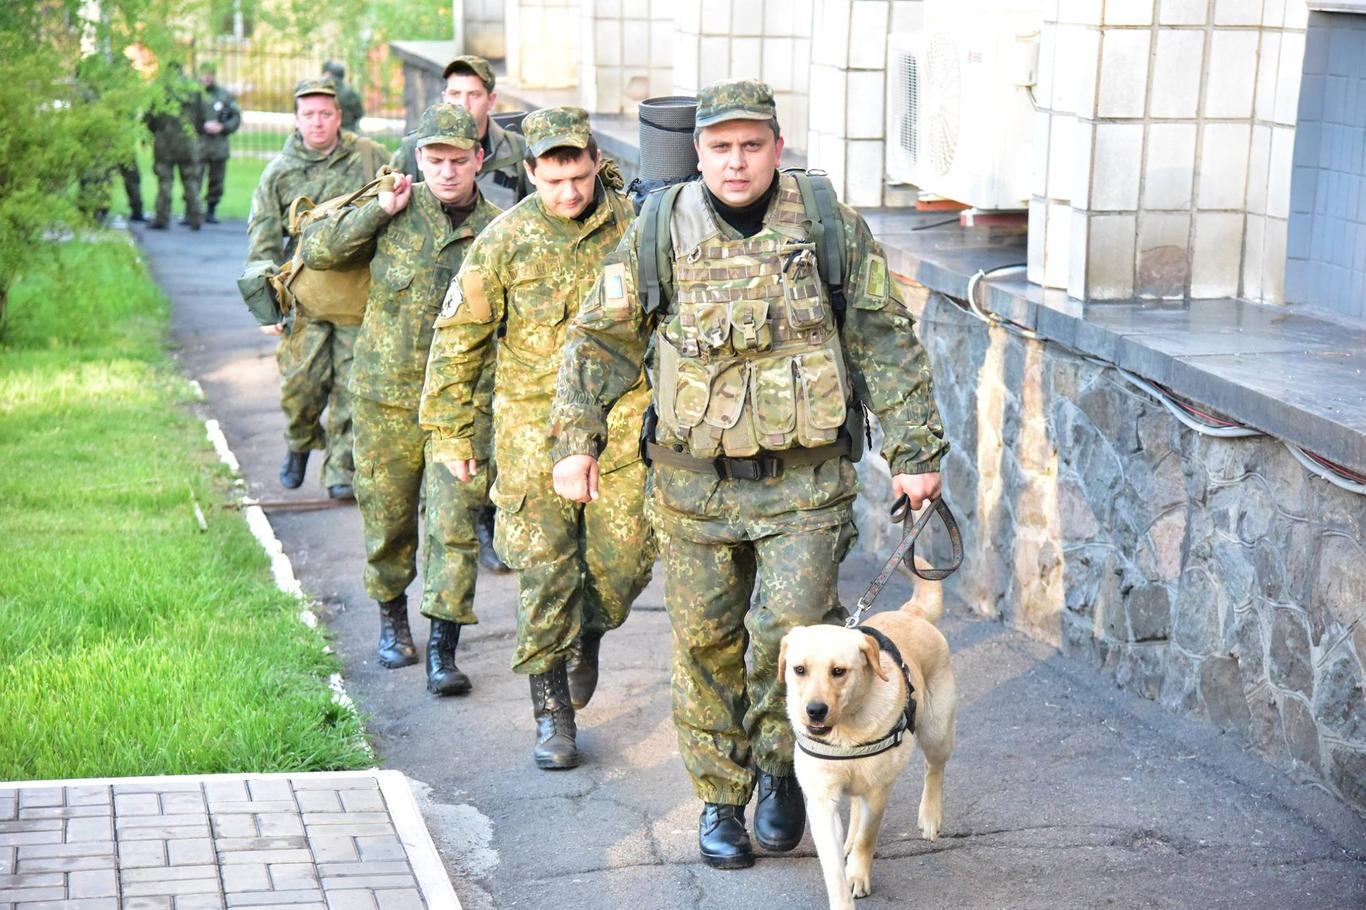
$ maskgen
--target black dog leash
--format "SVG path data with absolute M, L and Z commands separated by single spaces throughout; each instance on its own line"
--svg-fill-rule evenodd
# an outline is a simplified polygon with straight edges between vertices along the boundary
M 907 495 L 902 494 L 893 505 L 890 516 L 891 522 L 904 525 L 901 541 L 878 575 L 858 600 L 855 611 L 845 623 L 848 628 L 857 627 L 890 578 L 898 563 L 903 563 L 919 578 L 929 581 L 939 581 L 948 577 L 960 567 L 964 555 L 960 529 L 951 511 L 942 498 L 936 499 L 915 524 L 911 525 L 912 512 Z M 952 549 L 951 565 L 941 568 L 919 568 L 914 562 L 915 542 L 933 515 L 938 515 L 948 534 Z

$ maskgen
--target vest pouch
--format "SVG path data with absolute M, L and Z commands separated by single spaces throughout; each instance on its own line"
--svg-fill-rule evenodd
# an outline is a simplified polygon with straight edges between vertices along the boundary
M 709 302 L 693 306 L 696 323 L 696 330 L 703 350 L 721 350 L 726 348 L 730 338 L 730 320 L 729 305 L 724 302 Z
M 838 352 L 827 347 L 801 354 L 798 360 L 798 372 L 802 403 L 798 411 L 798 441 L 803 447 L 816 447 L 830 444 L 835 441 L 846 417 L 847 385 L 842 362 Z
M 743 361 L 729 363 L 717 370 L 711 384 L 711 395 L 705 419 L 707 427 L 720 431 L 723 452 L 728 456 L 745 457 L 755 454 L 759 448 L 749 413 L 750 409 L 745 406 L 749 390 L 749 364 Z M 694 450 L 703 441 L 700 434 L 694 437 Z
M 796 363 L 789 355 L 754 362 L 751 374 L 751 403 L 756 433 L 761 447 L 770 450 L 781 450 L 791 447 L 795 439 L 797 423 L 796 378 Z
M 710 387 L 705 375 L 701 377 L 694 376 L 690 370 L 701 367 L 697 363 L 684 360 L 669 339 L 662 332 L 656 334 L 657 370 L 656 386 L 657 391 L 656 404 L 660 424 L 674 436 L 686 437 L 688 430 L 700 422 L 705 412 Z M 678 415 L 678 401 L 681 392 L 686 423 Z M 686 376 L 680 372 L 685 363 L 690 371 Z
M 784 248 L 780 253 L 785 257 L 781 280 L 788 321 L 792 328 L 799 330 L 808 329 L 821 325 L 825 318 L 824 297 L 814 249 L 808 244 L 793 248 Z
M 772 345 L 772 331 L 768 321 L 769 299 L 747 299 L 736 301 L 730 305 L 731 344 L 736 352 L 760 352 L 770 350 Z
M 684 431 L 697 426 L 709 414 L 712 382 L 707 367 L 693 360 L 679 360 L 674 385 L 673 408 L 676 425 Z

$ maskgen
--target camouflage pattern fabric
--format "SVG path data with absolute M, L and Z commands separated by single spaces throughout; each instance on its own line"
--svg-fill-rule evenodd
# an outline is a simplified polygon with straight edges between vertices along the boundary
M 286 443 L 293 452 L 326 447 L 323 486 L 350 482 L 353 459 L 348 385 L 352 346 L 359 327 L 334 327 L 329 323 L 313 323 L 296 314 L 289 334 L 282 339 L 276 354 L 282 377 L 282 405 L 286 418 Z M 335 148 L 325 155 L 307 148 L 297 130 L 286 140 L 281 154 L 268 164 L 253 195 L 249 220 L 247 262 L 266 260 L 282 263 L 291 257 L 297 239 L 287 235 L 287 222 L 289 204 L 300 195 L 318 202 L 355 190 L 366 183 L 387 157 L 387 150 L 368 139 L 343 131 Z M 329 431 L 324 432 L 318 422 L 324 407 L 329 408 Z
M 588 112 L 582 108 L 571 106 L 563 106 L 539 109 L 528 114 L 523 121 L 523 132 L 530 155 L 538 156 L 555 147 L 586 148 L 592 137 Z
M 341 111 L 342 129 L 354 132 L 359 130 L 360 121 L 364 115 L 364 110 L 362 100 L 358 92 L 348 83 L 342 80 L 336 80 L 336 95 Z
M 203 90 L 206 96 L 206 121 L 216 121 L 222 125 L 222 131 L 216 134 L 203 133 L 200 138 L 201 160 L 206 161 L 226 161 L 230 156 L 230 136 L 241 127 L 241 113 L 233 94 L 217 83 Z
M 486 472 L 469 483 L 460 483 L 445 468 L 430 461 L 430 437 L 418 424 L 416 410 L 359 398 L 355 400 L 355 491 L 363 522 L 366 557 L 364 584 L 368 596 L 382 603 L 403 593 L 416 576 L 420 513 L 424 512 L 422 615 L 463 624 L 475 624 L 474 599 L 478 571 L 477 514 L 486 496 Z
M 534 190 L 523 164 L 526 146 L 523 137 L 498 125 L 490 118 L 487 131 L 480 143 L 484 146 L 485 158 L 477 179 L 481 192 L 495 204 L 510 207 L 530 195 Z M 424 179 L 416 159 L 417 130 L 406 135 L 390 160 L 390 166 L 420 181 Z
M 772 120 L 776 118 L 776 107 L 772 91 L 767 84 L 755 79 L 735 79 L 721 81 L 710 84 L 699 91 L 695 127 L 701 128 L 732 120 L 742 119 L 757 120 Z
M 350 378 L 355 414 L 355 490 L 363 521 L 367 560 L 364 579 L 368 596 L 384 602 L 402 593 L 415 576 L 419 510 L 425 483 L 426 519 L 423 614 L 460 623 L 476 623 L 473 604 L 478 566 L 475 526 L 487 489 L 486 474 L 464 485 L 432 461 L 429 435 L 419 427 L 417 409 L 438 305 L 475 236 L 500 213 L 482 197 L 467 220 L 454 230 L 438 199 L 420 183 L 404 209 L 392 217 L 373 199 L 309 226 L 303 234 L 302 256 L 308 267 L 322 269 L 369 262 L 372 278 Z M 494 372 L 491 364 L 478 381 L 485 394 L 491 394 Z M 481 433 L 486 438 L 491 431 L 486 421 Z
M 749 538 L 744 516 L 748 506 L 742 491 L 733 486 L 720 492 L 725 502 L 716 505 L 731 520 L 715 523 L 712 535 L 701 541 L 660 528 L 665 565 L 665 599 L 673 631 L 672 687 L 675 721 L 682 757 L 700 800 L 741 806 L 750 800 L 756 768 L 778 776 L 792 773 L 792 731 L 785 712 L 784 689 L 774 673 L 782 637 L 792 626 L 843 621 L 847 614 L 833 597 L 839 566 L 853 540 L 851 523 Z
M 657 553 L 654 538 L 643 507 L 644 462 L 636 461 L 600 476 L 600 499 L 586 506 L 570 502 L 555 494 L 548 475 L 535 484 L 508 483 L 504 469 L 489 494 L 498 510 L 494 546 L 505 563 L 519 573 L 519 599 L 517 642 L 511 666 L 519 673 L 543 673 L 564 661 L 570 644 L 583 632 L 600 635 L 617 628 L 626 620 L 632 603 L 649 582 Z
M 475 241 L 443 304 L 429 358 L 421 408 L 421 424 L 432 433 L 434 460 L 489 459 L 489 446 L 479 429 L 493 413 L 498 477 L 491 495 L 499 509 L 500 555 L 520 572 L 519 643 L 513 669 L 526 673 L 544 673 L 563 660 L 589 607 L 590 591 L 635 595 L 648 580 L 650 561 L 640 559 L 653 548 L 648 527 L 640 518 L 644 493 L 637 474 L 621 473 L 613 507 L 602 512 L 612 531 L 600 531 L 601 521 L 579 523 L 576 511 L 553 494 L 546 428 L 566 331 L 584 296 L 595 280 L 605 253 L 616 245 L 632 217 L 627 203 L 599 187 L 596 208 L 582 224 L 547 212 L 535 194 L 494 221 Z M 648 394 L 637 366 L 635 383 L 608 416 L 603 476 L 638 462 L 637 438 Z M 497 373 L 492 401 L 477 385 L 497 345 Z M 629 554 L 596 554 L 598 533 L 606 533 L 602 546 L 610 549 L 627 539 Z M 625 571 L 630 577 L 597 574 Z M 496 338 L 504 322 L 506 335 Z
M 815 465 L 788 467 L 780 478 L 758 480 L 726 479 L 656 464 L 650 474 L 650 511 L 666 557 L 666 600 L 675 634 L 675 726 L 694 788 L 703 800 L 742 804 L 748 801 L 755 765 L 771 773 L 786 773 L 791 766 L 791 742 L 781 703 L 781 681 L 776 679 L 776 643 L 792 625 L 837 618 L 836 569 L 852 538 L 852 507 L 858 476 L 843 457 Z M 947 445 L 932 397 L 929 361 L 914 334 L 912 320 L 866 223 L 851 208 L 840 206 L 848 272 L 845 289 L 848 306 L 841 334 L 852 384 L 884 429 L 882 452 L 895 474 L 936 472 Z M 645 315 L 638 302 L 635 283 L 637 257 L 656 253 L 639 249 L 639 230 L 635 226 L 605 264 L 604 274 L 569 332 L 552 415 L 552 462 L 574 454 L 598 454 L 608 434 L 605 410 L 634 387 L 634 372 L 650 352 L 652 374 L 658 376 L 659 330 L 677 315 L 675 311 Z M 724 238 L 739 244 L 741 237 L 712 213 Z M 779 206 L 780 191 L 765 218 L 770 227 Z M 783 263 L 773 261 L 770 273 L 777 282 Z
M 202 223 L 203 213 L 199 192 L 202 178 L 203 165 L 194 160 L 170 160 L 156 157 L 153 168 L 158 183 L 155 201 L 155 223 L 166 224 L 170 222 L 172 211 L 172 200 L 176 174 L 179 173 L 187 224 L 198 225 Z

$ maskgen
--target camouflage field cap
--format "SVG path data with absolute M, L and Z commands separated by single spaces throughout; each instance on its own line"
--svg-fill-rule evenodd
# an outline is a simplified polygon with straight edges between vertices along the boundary
M 294 91 L 294 98 L 299 98 L 310 95 L 327 95 L 335 97 L 337 94 L 336 83 L 330 77 L 310 77 L 300 80 L 296 85 Z
M 569 106 L 538 109 L 527 115 L 523 123 L 523 130 L 529 153 L 534 156 L 540 156 L 550 149 L 563 146 L 583 149 L 587 147 L 592 136 L 588 113 L 582 108 Z
M 423 113 L 416 131 L 416 148 L 423 148 L 430 145 L 447 145 L 462 149 L 473 148 L 478 142 L 478 128 L 471 114 L 462 106 L 445 103 L 436 103 Z
M 776 109 L 772 91 L 768 85 L 761 81 L 753 79 L 721 80 L 703 87 L 698 93 L 695 126 L 701 128 L 732 120 L 771 120 L 776 118 Z
M 216 63 L 212 61 L 205 61 L 199 64 L 198 70 L 200 74 L 209 75 L 216 75 L 218 71 L 218 67 Z
M 473 55 L 462 55 L 451 60 L 447 65 L 443 73 L 443 78 L 447 78 L 459 68 L 468 68 L 481 80 L 488 91 L 493 91 L 495 86 L 495 77 L 491 67 L 487 60 L 479 56 Z

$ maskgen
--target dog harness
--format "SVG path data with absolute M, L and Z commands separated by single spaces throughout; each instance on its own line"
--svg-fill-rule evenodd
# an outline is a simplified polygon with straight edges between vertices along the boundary
M 895 644 L 885 635 L 873 627 L 860 625 L 855 629 L 872 638 L 883 652 L 891 656 L 901 673 L 906 685 L 905 705 L 891 730 L 876 740 L 852 746 L 839 746 L 817 740 L 795 729 L 797 747 L 805 753 L 816 758 L 828 760 L 849 760 L 879 755 L 900 745 L 906 735 L 913 734 L 916 708 L 913 697 L 914 689 L 907 665 Z

